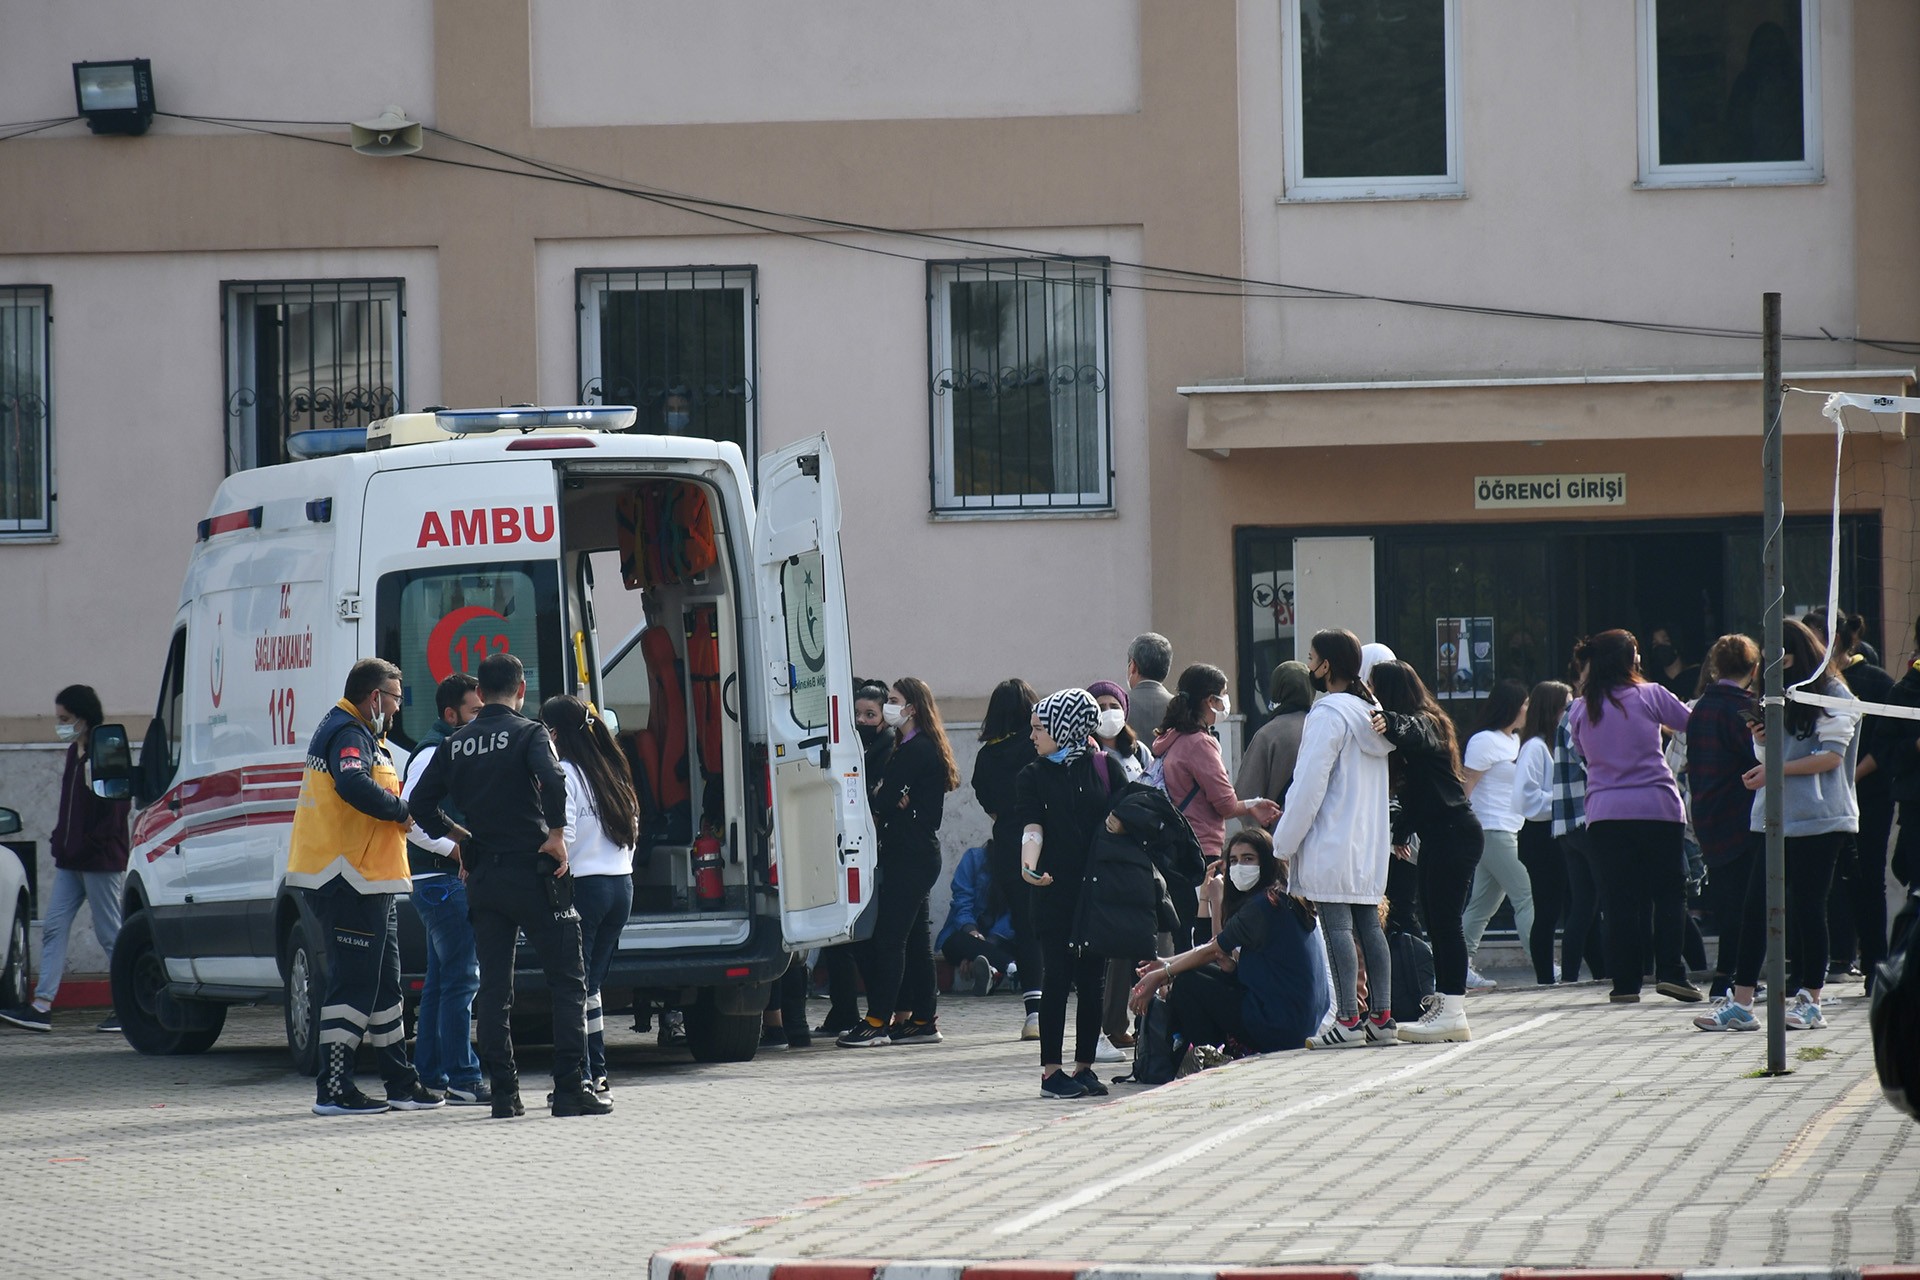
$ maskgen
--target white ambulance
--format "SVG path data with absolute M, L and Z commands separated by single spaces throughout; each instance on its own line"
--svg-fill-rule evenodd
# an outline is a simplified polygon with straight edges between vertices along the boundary
M 389 734 L 400 757 L 434 721 L 437 681 L 506 649 L 526 663 L 529 715 L 552 693 L 571 692 L 614 714 L 621 743 L 639 769 L 647 829 L 636 859 L 634 907 L 606 982 L 609 1009 L 624 995 L 685 1011 L 690 1048 L 700 1060 L 746 1060 L 755 1050 L 768 985 L 796 951 L 869 932 L 876 848 L 851 704 L 852 676 L 839 543 L 840 507 L 828 441 L 819 435 L 761 459 L 758 502 L 741 451 L 731 443 L 630 434 L 633 408 L 585 406 L 397 414 L 359 433 L 310 433 L 293 445 L 325 455 L 228 477 L 200 523 L 166 657 L 157 709 L 131 780 L 137 808 L 121 935 L 111 961 L 115 1007 L 130 1042 L 143 1053 L 202 1053 L 217 1039 L 229 1004 L 282 1002 L 295 1065 L 314 1070 L 324 949 L 299 893 L 283 883 L 306 744 L 358 658 L 379 655 L 404 669 L 407 701 Z M 523 967 L 521 989 L 535 996 L 544 986 Z

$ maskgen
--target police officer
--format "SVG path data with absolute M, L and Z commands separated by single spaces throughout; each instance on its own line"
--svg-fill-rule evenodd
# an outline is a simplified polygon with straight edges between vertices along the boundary
M 328 711 L 311 740 L 292 830 L 286 884 L 302 890 L 325 939 L 327 978 L 319 1031 L 321 1060 L 314 1113 L 329 1116 L 442 1107 L 442 1096 L 422 1086 L 405 1050 L 395 894 L 410 888 L 405 832 L 411 823 L 394 764 L 385 744 L 385 729 L 402 699 L 402 672 L 391 663 L 368 657 L 350 668 L 342 699 Z M 377 1102 L 360 1091 L 353 1080 L 354 1058 L 362 1041 L 377 1048 L 388 1101 Z
M 523 663 L 511 653 L 487 656 L 476 671 L 483 705 L 472 721 L 450 734 L 414 788 L 409 805 L 413 818 L 430 835 L 446 835 L 452 827 L 440 810 L 446 800 L 461 813 L 470 832 L 463 840 L 462 858 L 468 874 L 468 899 L 480 967 L 480 988 L 473 1008 L 481 1059 L 491 1081 L 493 1117 L 502 1118 L 523 1115 L 510 1030 L 517 933 L 523 930 L 539 956 L 552 999 L 554 1089 L 550 1108 L 555 1116 L 608 1113 L 612 1106 L 586 1084 L 585 986 L 579 915 L 571 906 L 571 881 L 563 832 L 566 821 L 566 782 L 545 727 L 518 714 L 526 695 Z

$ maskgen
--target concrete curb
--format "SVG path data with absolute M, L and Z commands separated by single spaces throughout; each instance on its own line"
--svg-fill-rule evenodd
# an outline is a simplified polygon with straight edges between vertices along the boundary
M 973 1261 L 943 1260 L 890 1261 L 866 1259 L 810 1259 L 730 1256 L 696 1244 L 670 1247 L 651 1256 L 649 1280 L 1920 1280 L 1920 1266 L 1697 1268 L 1672 1269 L 1598 1268 L 1508 1268 L 1298 1265 L 1265 1267 L 1169 1266 L 1029 1260 Z

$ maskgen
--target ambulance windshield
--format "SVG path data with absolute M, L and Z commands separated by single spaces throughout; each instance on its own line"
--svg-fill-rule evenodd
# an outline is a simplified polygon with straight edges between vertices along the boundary
M 494 652 L 512 652 L 526 665 L 526 715 L 537 716 L 542 698 L 563 689 L 561 628 L 556 565 L 548 560 L 416 569 L 388 574 L 380 579 L 377 603 L 378 656 L 397 663 L 405 673 L 406 699 L 389 737 L 411 751 L 436 720 L 435 691 L 441 680 L 456 672 L 476 673 L 481 661 Z

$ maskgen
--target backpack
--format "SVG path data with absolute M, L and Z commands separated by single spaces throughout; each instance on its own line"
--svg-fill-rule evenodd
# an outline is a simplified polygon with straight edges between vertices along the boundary
M 1907 902 L 1895 920 L 1888 957 L 1876 967 L 1869 1017 L 1877 1073 L 1889 1104 L 1911 1117 L 1920 1121 L 1920 892 L 1910 892 Z
M 1164 756 L 1155 755 L 1141 780 L 1144 785 L 1149 786 L 1171 797 L 1167 787 Z M 1185 797 L 1174 806 L 1181 815 L 1198 795 L 1201 789 L 1199 783 L 1195 781 Z
M 1139 1021 L 1132 1073 L 1120 1079 L 1146 1085 L 1158 1085 L 1170 1082 L 1175 1077 L 1185 1046 L 1177 1043 L 1172 1028 L 1168 1001 L 1157 996 L 1148 1001 Z
M 1393 1010 L 1398 1018 L 1417 1018 L 1426 997 L 1434 994 L 1436 987 L 1435 965 L 1430 945 L 1417 934 L 1402 932 L 1388 936 L 1391 965 L 1390 996 Z

